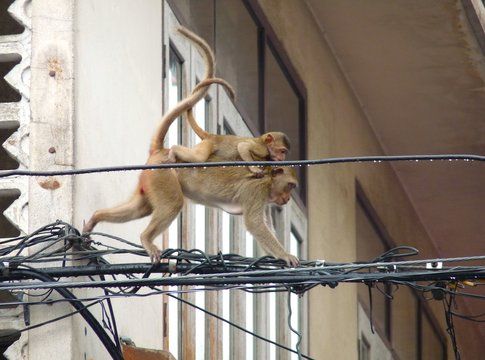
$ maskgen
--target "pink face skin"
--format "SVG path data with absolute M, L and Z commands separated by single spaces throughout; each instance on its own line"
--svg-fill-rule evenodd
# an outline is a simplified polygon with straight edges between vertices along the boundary
M 289 201 L 291 197 L 291 191 L 296 187 L 295 183 L 288 182 L 284 188 L 285 189 L 273 189 L 270 196 L 270 202 L 274 203 L 280 206 L 282 206 L 289 202 Z
M 284 147 L 279 147 L 270 146 L 268 149 L 271 160 L 276 161 L 284 161 L 288 152 L 288 150 Z

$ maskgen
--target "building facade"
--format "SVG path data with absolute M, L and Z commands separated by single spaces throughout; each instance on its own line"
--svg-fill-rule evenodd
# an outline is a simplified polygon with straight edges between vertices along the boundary
M 379 112 L 361 92 L 369 90 L 359 84 L 359 67 L 367 58 L 345 48 L 345 34 L 357 32 L 345 14 L 355 7 L 346 1 L 339 2 L 260 0 L 126 0 L 40 1 L 16 0 L 0 8 L 0 67 L 2 75 L 0 113 L 1 169 L 57 170 L 145 163 L 150 138 L 163 114 L 193 89 L 205 72 L 200 53 L 175 31 L 181 24 L 205 38 L 216 53 L 217 74 L 235 87 L 237 98 L 233 102 L 221 87 L 213 86 L 195 109 L 196 118 L 204 129 L 222 134 L 255 135 L 278 129 L 289 134 L 292 144 L 290 159 L 390 154 L 377 118 L 389 113 Z M 286 249 L 304 259 L 321 259 L 341 262 L 370 259 L 399 244 L 418 247 L 423 258 L 444 255 L 399 167 L 383 163 L 318 166 L 298 169 L 300 185 L 289 205 L 271 210 L 274 230 Z M 441 304 L 406 288 L 372 288 L 372 307 L 366 286 L 340 285 L 334 289 L 318 286 L 300 298 L 292 295 L 292 326 L 303 334 L 302 352 L 316 359 L 439 359 L 454 358 Z M 164 295 L 113 300 L 119 335 L 141 348 L 163 350 L 180 359 L 294 359 L 298 356 L 268 344 Z M 80 228 L 95 209 L 112 206 L 125 200 L 137 183 L 137 172 L 119 172 L 48 178 L 0 178 L 1 238 L 23 235 L 59 218 Z M 160 248 L 196 248 L 211 253 L 236 253 L 255 257 L 263 254 L 238 217 L 189 203 L 167 231 L 156 242 Z M 251 294 L 235 290 L 177 295 L 269 339 L 294 348 L 297 340 L 287 325 L 287 294 Z M 8 359 L 104 359 L 110 356 L 82 318 L 77 315 L 24 333 L 4 354 Z M 369 14 L 379 14 L 382 29 L 404 23 L 402 33 L 435 39 L 419 22 L 408 26 L 404 8 L 421 11 L 418 0 L 409 5 L 395 0 L 390 10 L 383 1 L 368 7 Z M 467 1 L 448 1 L 444 10 L 437 0 L 429 10 L 442 20 L 456 11 L 476 70 L 484 63 L 475 29 L 466 22 Z M 463 355 L 474 358 L 484 337 L 477 326 L 465 322 L 456 324 Z M 136 241 L 149 219 L 122 224 L 99 224 L 100 231 Z M 29 322 L 35 324 L 70 312 L 69 304 L 29 306 Z M 196 145 L 198 139 L 180 118 L 168 133 L 168 144 Z M 2 330 L 24 328 L 25 308 L 0 310 Z M 481 92 L 469 101 L 469 111 L 479 113 L 485 96 Z M 429 148 L 435 152 L 484 150 L 479 136 L 475 148 Z M 375 90 L 391 113 L 403 111 L 399 106 Z M 471 1 L 479 26 L 483 15 L 482 3 Z M 96 290 L 80 290 L 75 293 L 82 298 L 101 294 Z M 468 126 L 480 133 L 481 125 L 470 120 Z M 100 309 L 92 308 L 97 319 L 104 318 Z M 391 141 L 409 141 L 405 136 L 396 135 Z M 484 175 L 467 174 L 474 183 Z M 419 111 L 406 110 L 408 115 L 419 118 Z M 125 262 L 137 261 L 136 256 L 126 256 Z M 371 307 L 375 332 L 370 326 Z M 469 205 L 478 213 L 481 205 Z M 466 336 L 468 330 L 478 334 L 474 337 Z

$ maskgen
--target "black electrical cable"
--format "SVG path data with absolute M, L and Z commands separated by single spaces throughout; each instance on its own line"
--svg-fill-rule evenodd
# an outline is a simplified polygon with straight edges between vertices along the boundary
M 298 357 L 298 359 L 301 359 L 302 357 L 300 346 L 301 345 L 302 337 L 301 333 L 298 330 L 294 329 L 291 323 L 292 312 L 291 301 L 291 290 L 289 287 L 287 290 L 287 304 L 288 314 L 287 321 L 289 329 L 298 337 L 298 340 L 295 346 Z
M 485 156 L 470 154 L 436 154 L 434 155 L 407 155 L 385 156 L 371 156 L 343 157 L 322 159 L 306 160 L 281 161 L 277 162 L 269 161 L 253 161 L 249 162 L 237 161 L 193 163 L 172 163 L 153 165 L 135 165 L 104 167 L 55 171 L 4 170 L 0 172 L 0 178 L 11 176 L 57 176 L 76 175 L 105 172 L 112 172 L 156 169 L 179 168 L 195 168 L 200 167 L 204 168 L 215 167 L 231 167 L 264 166 L 276 167 L 285 166 L 302 166 L 345 163 L 384 162 L 409 161 L 451 161 L 455 160 L 464 161 L 485 161 Z
M 110 264 L 100 256 L 111 254 L 135 254 L 146 258 L 146 253 L 140 246 L 123 239 L 101 233 L 93 233 L 89 235 L 110 238 L 129 246 L 123 249 L 90 239 L 86 234 L 82 235 L 70 225 L 61 221 L 57 221 L 42 228 L 27 236 L 1 241 L 4 247 L 0 252 L 0 278 L 2 282 L 12 281 L 0 287 L 5 290 L 20 290 L 28 288 L 48 288 L 44 297 L 54 290 L 65 290 L 71 287 L 95 286 L 103 288 L 105 295 L 75 300 L 82 308 L 81 301 L 99 301 L 119 297 L 167 294 L 181 300 L 172 293 L 187 293 L 197 291 L 217 291 L 223 289 L 238 289 L 250 292 L 287 292 L 289 287 L 296 294 L 305 292 L 317 285 L 328 285 L 333 287 L 342 282 L 360 282 L 370 286 L 375 283 L 379 291 L 378 283 L 405 285 L 422 292 L 439 292 L 451 297 L 462 296 L 485 299 L 482 295 L 455 291 L 437 284 L 455 283 L 460 280 L 471 280 L 485 278 L 485 266 L 464 266 L 444 267 L 440 263 L 449 263 L 474 260 L 485 260 L 485 256 L 399 261 L 395 259 L 417 254 L 417 250 L 410 247 L 398 247 L 380 255 L 371 262 L 341 263 L 332 263 L 317 261 L 302 261 L 302 268 L 283 268 L 283 262 L 270 257 L 264 257 L 256 259 L 242 257 L 236 254 L 223 254 L 209 255 L 199 250 L 167 249 L 160 254 L 164 259 L 176 261 L 175 272 L 182 275 L 168 278 L 147 278 L 151 274 L 157 272 L 169 273 L 175 270 L 166 264 Z M 127 286 L 136 292 L 140 286 L 148 286 L 155 290 L 157 285 L 177 285 L 208 286 L 172 291 L 159 290 L 144 294 L 128 293 Z M 473 321 L 483 321 L 479 318 L 454 313 L 449 305 L 446 314 L 450 336 L 454 337 L 453 316 Z M 55 277 L 85 276 L 103 276 L 102 281 L 78 282 L 55 281 Z M 111 308 L 109 318 L 104 308 L 105 321 L 114 338 L 118 340 L 115 318 Z M 66 261 L 85 259 L 99 262 L 94 266 L 66 266 Z M 58 261 L 62 266 L 32 269 L 26 264 Z M 38 278 L 27 275 L 28 270 L 51 277 L 51 281 L 31 282 L 26 280 Z M 33 301 L 26 304 L 43 304 L 65 301 L 74 302 L 70 297 L 64 299 Z M 37 245 L 36 251 L 27 256 L 22 255 L 24 250 Z M 59 249 L 52 250 L 52 243 L 65 242 Z M 107 250 L 96 250 L 94 245 L 106 246 Z M 134 273 L 145 274 L 141 279 L 133 277 Z M 112 275 L 114 280 L 105 280 L 104 275 Z M 127 279 L 117 279 L 115 275 L 124 275 Z M 431 269 L 425 268 L 430 264 L 439 264 Z M 426 285 L 418 282 L 427 281 L 433 283 Z M 66 254 L 68 248 L 73 249 Z
M 118 360 L 124 359 L 116 346 L 111 340 L 94 316 L 86 309 L 84 307 L 70 291 L 64 288 L 60 288 L 55 290 L 61 295 L 67 299 L 69 299 L 70 304 L 77 310 L 79 310 L 79 312 L 90 326 L 99 338 L 113 359 Z M 54 281 L 54 279 L 46 275 L 36 271 L 20 269 L 16 271 L 20 271 L 33 278 L 41 280 L 45 282 L 50 282 Z
M 443 302 L 445 310 L 445 318 L 447 326 L 447 332 L 449 335 L 452 343 L 452 347 L 455 355 L 455 360 L 461 360 L 461 355 L 458 346 L 456 338 L 455 327 L 454 327 L 452 310 L 451 309 L 453 305 L 455 299 L 453 294 L 449 294 L 448 298 L 444 298 Z
M 444 270 L 434 270 L 391 272 L 353 273 L 342 274 L 338 273 L 328 275 L 315 272 L 293 274 L 287 273 L 280 275 L 265 275 L 255 276 L 249 272 L 241 272 L 234 277 L 220 272 L 217 277 L 202 275 L 194 275 L 165 278 L 127 279 L 112 281 L 61 281 L 48 283 L 38 282 L 23 284 L 0 285 L 0 289 L 7 290 L 43 289 L 48 288 L 95 288 L 137 286 L 176 286 L 180 285 L 193 286 L 205 286 L 252 284 L 260 284 L 271 283 L 277 286 L 290 286 L 303 283 L 329 285 L 342 282 L 411 281 L 463 280 L 485 278 L 485 266 L 479 267 L 456 268 Z M 470 297 L 483 298 L 479 295 L 466 293 L 459 293 Z M 13 268 L 10 272 L 13 276 L 20 275 Z
M 17 330 L 19 333 L 35 329 L 64 319 L 70 317 L 83 311 L 96 304 L 101 303 L 101 300 L 99 300 L 91 303 L 87 305 L 83 305 L 82 307 L 76 310 L 61 316 L 42 322 Z

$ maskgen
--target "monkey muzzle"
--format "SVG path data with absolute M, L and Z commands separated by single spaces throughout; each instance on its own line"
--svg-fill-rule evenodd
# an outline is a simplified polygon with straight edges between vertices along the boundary
M 274 200 L 275 204 L 280 205 L 278 206 L 282 206 L 288 203 L 290 199 L 289 197 L 280 197 Z

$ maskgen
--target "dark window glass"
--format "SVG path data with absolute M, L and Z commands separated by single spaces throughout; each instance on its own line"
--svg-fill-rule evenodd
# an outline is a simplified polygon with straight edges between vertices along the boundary
M 401 360 L 413 360 L 418 358 L 417 353 L 417 318 L 418 304 L 416 296 L 411 289 L 404 287 L 400 287 L 398 291 L 393 294 L 391 317 L 392 331 L 391 329 L 392 346 Z
M 291 143 L 290 160 L 306 159 L 305 111 L 303 95 L 293 86 L 292 77 L 286 69 L 285 63 L 278 60 L 279 48 L 275 52 L 271 42 L 272 37 L 268 36 L 263 22 L 249 9 L 242 0 L 169 0 L 170 5 L 181 23 L 194 31 L 208 41 L 215 51 L 217 62 L 216 72 L 233 86 L 236 92 L 235 106 L 246 123 L 255 136 L 267 131 L 283 131 L 289 136 Z M 297 191 L 302 202 L 306 203 L 306 167 L 296 168 L 300 185 Z
M 300 109 L 301 103 L 300 98 L 291 85 L 289 80 L 271 48 L 267 46 L 266 50 L 265 83 L 265 132 L 272 131 L 281 131 L 288 135 L 291 143 L 291 148 L 287 160 L 299 160 L 305 158 L 305 152 L 302 147 L 304 139 L 301 111 Z M 298 178 L 302 185 L 297 189 L 303 201 L 304 199 L 304 171 L 305 167 L 296 167 Z
M 182 86 L 182 61 L 173 47 L 170 47 L 169 58 L 169 79 L 168 100 L 169 104 L 168 109 L 174 108 L 178 102 L 182 99 L 182 95 L 183 91 Z M 182 123 L 180 117 L 170 126 L 168 133 L 168 147 L 173 145 L 182 143 Z
M 384 244 L 362 205 L 358 201 L 356 210 L 357 256 L 357 261 L 370 261 L 387 250 Z M 372 314 L 374 323 L 381 331 L 381 335 L 387 336 L 389 332 L 388 325 L 388 311 L 389 301 L 375 286 L 372 290 Z M 359 300 L 368 312 L 370 309 L 370 305 L 368 291 L 368 287 L 364 285 L 358 285 L 358 294 Z M 380 290 L 384 291 L 386 290 L 382 284 L 378 284 Z
M 206 40 L 213 49 L 215 48 L 214 39 L 214 0 L 169 0 L 170 7 L 174 12 L 179 21 L 193 31 Z
M 258 65 L 258 29 L 256 25 L 243 4 L 240 0 L 216 1 L 215 9 L 216 19 L 215 23 L 217 68 L 218 75 L 228 81 L 234 88 L 236 92 L 236 99 L 235 104 L 241 115 L 253 131 L 262 129 L 259 125 L 259 74 L 260 70 Z
M 421 340 L 422 348 L 421 359 L 444 359 L 444 351 L 442 342 L 439 335 L 436 331 L 434 327 L 426 313 L 423 313 L 421 319 L 422 317 L 422 331 L 421 329 L 422 338 Z
M 358 359 L 361 360 L 370 360 L 370 352 L 371 348 L 369 343 L 363 334 L 361 337 L 359 340 L 359 348 Z
M 290 137 L 291 143 L 291 151 L 289 155 L 289 159 L 300 159 L 300 134 L 300 103 L 299 98 L 292 88 L 280 65 L 277 61 L 272 51 L 266 51 L 266 69 L 265 84 L 266 88 L 265 105 L 265 132 L 270 131 L 281 131 L 285 133 Z

